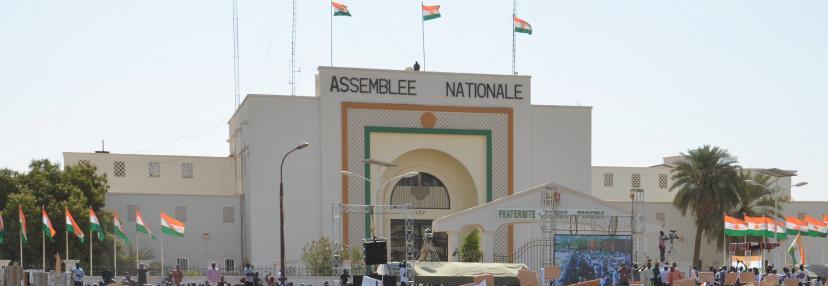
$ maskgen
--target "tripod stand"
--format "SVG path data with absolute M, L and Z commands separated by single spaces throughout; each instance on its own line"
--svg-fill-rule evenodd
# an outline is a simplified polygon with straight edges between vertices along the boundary
M 669 239 L 669 247 L 665 256 L 666 260 L 669 261 L 677 261 L 678 256 L 679 258 L 679 253 L 677 249 L 675 248 L 674 243 L 674 239 L 670 238 L 672 239 Z

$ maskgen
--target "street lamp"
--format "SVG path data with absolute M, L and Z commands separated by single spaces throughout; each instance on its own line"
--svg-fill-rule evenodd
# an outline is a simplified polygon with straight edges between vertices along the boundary
M 778 209 L 778 202 L 779 194 L 783 191 L 792 189 L 794 187 L 799 187 L 807 185 L 808 183 L 804 181 L 790 186 L 785 188 L 771 188 L 770 185 L 772 182 L 766 185 L 758 182 L 752 179 L 747 179 L 744 181 L 750 185 L 761 187 L 766 190 L 772 192 L 774 199 L 774 215 L 778 217 L 779 216 Z
M 380 191 L 384 189 L 390 182 L 400 179 L 404 178 L 408 178 L 416 176 L 421 173 L 416 171 L 412 171 L 384 180 L 380 180 L 381 184 L 379 188 L 377 188 L 375 197 L 378 203 L 370 205 L 380 205 L 379 197 Z M 340 170 L 339 173 L 346 176 L 354 177 L 362 179 L 369 183 L 373 183 L 374 181 L 364 176 L 345 170 Z M 375 223 L 372 219 L 371 224 L 372 237 L 376 237 L 374 233 L 374 227 Z
M 284 224 L 284 216 L 285 216 L 283 203 L 284 199 L 283 174 L 283 170 L 285 159 L 293 152 L 305 148 L 310 144 L 307 142 L 303 142 L 292 149 L 285 154 L 281 161 L 280 168 L 279 198 L 280 218 L 280 271 L 282 275 L 279 280 L 285 281 L 287 280 L 286 276 L 285 267 L 285 247 Z

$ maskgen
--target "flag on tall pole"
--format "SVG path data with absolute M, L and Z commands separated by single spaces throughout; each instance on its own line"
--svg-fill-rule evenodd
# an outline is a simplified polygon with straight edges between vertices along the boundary
M 809 215 L 805 215 L 804 220 L 808 225 L 808 236 L 819 237 L 825 237 L 828 232 L 828 226 L 821 221 L 814 218 Z
M 519 33 L 532 34 L 532 26 L 527 22 L 526 21 L 515 16 L 514 19 L 514 31 Z
M 769 226 L 766 221 L 764 217 L 756 217 L 744 216 L 744 220 L 747 224 L 748 228 L 748 235 L 752 236 L 769 237 L 774 237 L 776 234 L 769 231 Z
M 92 207 L 89 208 L 90 226 L 90 235 L 91 235 L 96 232 L 97 232 L 97 237 L 99 241 L 103 241 L 105 236 L 103 229 L 101 226 L 97 216 Z
M 65 208 L 65 217 L 66 229 L 67 233 L 72 233 L 78 238 L 81 243 L 84 243 L 85 235 L 80 228 L 69 211 L 68 212 L 68 208 Z M 67 249 L 67 259 L 69 258 L 68 255 L 68 246 Z
M 423 21 L 431 20 L 436 19 L 441 17 L 440 10 L 439 12 L 440 6 L 441 5 L 422 5 L 422 13 Z
M 331 4 L 334 11 L 333 16 L 348 16 L 350 17 L 351 15 L 347 6 L 341 3 L 332 0 Z
M 802 246 L 801 238 L 801 234 L 798 233 L 791 243 L 788 249 L 788 252 L 791 256 L 794 265 L 801 264 L 806 264 L 806 256 L 804 250 Z M 797 262 L 796 255 L 797 249 L 799 256 L 800 260 Z
M 439 11 L 441 5 L 425 5 L 421 1 L 421 10 L 422 14 L 421 23 L 422 35 L 422 45 L 423 59 L 422 70 L 425 71 L 426 69 L 426 55 L 425 34 L 424 25 L 425 21 L 436 19 L 442 16 Z
M 748 228 L 747 224 L 743 221 L 739 219 L 726 215 L 724 215 L 724 232 L 726 236 L 730 236 L 741 237 L 748 235 Z
M 160 213 L 161 221 L 161 230 L 163 234 L 171 235 L 173 236 L 184 237 L 185 227 L 184 223 L 173 218 L 163 212 Z
M 2 212 L 0 212 L 0 244 L 2 244 L 4 240 L 4 235 L 5 231 L 4 222 L 2 216 Z
M 787 231 L 784 222 L 775 222 L 776 224 L 776 230 L 775 228 L 776 235 L 776 239 L 778 240 L 787 238 Z
M 809 232 L 808 231 L 808 225 L 804 222 L 794 217 L 786 217 L 786 222 L 785 227 L 787 231 L 787 234 L 792 235 L 796 235 L 800 233 L 800 232 L 805 233 Z
M 27 232 L 26 219 L 24 213 L 22 209 L 22 206 L 19 206 L 19 228 L 21 240 L 21 242 L 26 242 L 28 241 Z
M 113 224 L 114 232 L 116 236 L 121 238 L 124 242 L 129 243 L 129 240 L 124 228 L 120 221 L 117 211 L 113 211 Z
M 145 224 L 141 214 L 139 210 L 136 210 L 136 230 L 137 232 L 146 234 L 150 235 L 153 240 L 157 239 L 156 238 L 147 227 Z
M 56 232 L 52 225 L 51 221 L 45 211 L 45 208 L 42 208 L 42 222 L 41 226 L 44 233 L 44 235 L 48 236 L 52 241 Z

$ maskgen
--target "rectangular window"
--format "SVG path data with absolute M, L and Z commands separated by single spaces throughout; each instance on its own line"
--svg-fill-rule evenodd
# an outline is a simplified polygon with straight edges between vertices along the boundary
M 128 217 L 128 221 L 131 222 L 135 222 L 136 220 L 136 212 L 138 211 L 139 207 L 138 205 L 128 205 L 127 207 Z
M 234 207 L 228 206 L 227 206 L 223 208 L 223 223 L 234 223 L 234 218 L 235 214 L 234 211 Z
M 659 188 L 663 189 L 667 189 L 668 187 L 668 175 L 666 174 L 659 174 L 659 179 L 658 184 Z
M 632 188 L 640 188 L 641 184 L 641 175 L 638 173 L 633 173 L 631 177 L 631 184 Z
M 194 171 L 193 164 L 189 162 L 185 162 L 181 164 L 181 166 L 182 178 L 187 179 L 192 179 L 194 175 Z
M 224 272 L 232 272 L 236 271 L 235 266 L 235 260 L 231 258 L 226 258 L 224 261 Z
M 176 260 L 176 265 L 183 269 L 183 270 L 187 270 L 189 265 L 189 261 L 188 257 L 177 257 Z
M 176 206 L 174 210 L 174 214 L 176 219 L 182 222 L 187 222 L 187 208 L 183 206 Z
M 152 178 L 156 178 L 160 177 L 160 162 L 150 162 L 148 163 L 148 167 L 149 177 Z
M 613 183 L 614 175 L 613 173 L 604 173 L 603 177 L 604 181 L 604 186 L 607 187 L 613 187 Z
M 125 177 L 126 174 L 125 163 L 124 161 L 114 161 L 113 171 L 115 177 Z

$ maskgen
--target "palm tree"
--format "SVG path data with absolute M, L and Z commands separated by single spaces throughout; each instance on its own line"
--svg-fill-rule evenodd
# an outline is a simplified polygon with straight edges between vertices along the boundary
M 693 265 L 701 267 L 699 258 L 702 234 L 709 231 L 716 221 L 708 218 L 716 214 L 721 218 L 721 213 L 731 210 L 736 206 L 739 200 L 738 188 L 737 159 L 729 154 L 727 150 L 706 145 L 697 149 L 689 150 L 687 154 L 682 153 L 683 160 L 679 162 L 671 171 L 673 183 L 670 187 L 670 191 L 677 190 L 673 203 L 685 217 L 688 212 L 695 217 L 696 231 L 693 258 Z
M 725 211 L 729 216 L 739 217 L 746 215 L 754 217 L 775 217 L 777 212 L 773 212 L 774 204 L 774 196 L 773 192 L 765 188 L 747 183 L 746 180 L 750 179 L 762 185 L 768 185 L 771 180 L 770 176 L 759 173 L 753 173 L 749 171 L 739 170 L 738 174 L 737 189 L 739 199 L 737 204 L 733 206 L 732 210 Z M 721 250 L 724 246 L 723 233 L 723 220 L 721 212 L 712 213 L 705 217 L 706 221 L 710 220 L 711 224 L 705 233 L 708 241 L 716 241 L 717 249 Z M 782 218 L 780 214 L 777 218 Z M 781 212 L 781 206 L 778 207 Z

